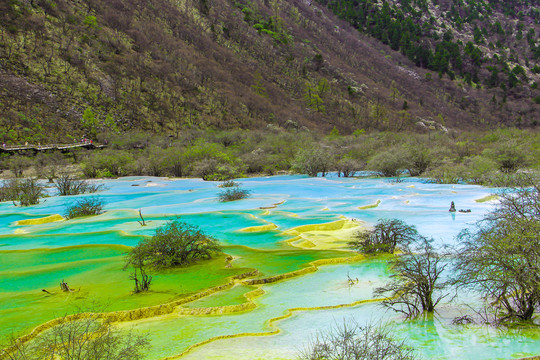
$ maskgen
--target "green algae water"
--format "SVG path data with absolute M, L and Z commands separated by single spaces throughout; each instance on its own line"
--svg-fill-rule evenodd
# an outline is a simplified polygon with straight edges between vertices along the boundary
M 108 189 L 99 194 L 105 203 L 105 213 L 98 216 L 59 221 L 39 220 L 48 216 L 65 213 L 67 207 L 81 196 L 59 197 L 51 196 L 39 205 L 19 209 L 10 203 L 0 203 L 0 337 L 4 339 L 29 333 L 33 328 L 52 319 L 83 310 L 115 315 L 118 311 L 137 315 L 114 322 L 120 331 L 133 331 L 148 335 L 152 346 L 147 359 L 183 358 L 188 359 L 294 359 L 303 346 L 321 332 L 347 319 L 356 319 L 359 323 L 379 321 L 394 324 L 397 338 L 406 340 L 424 359 L 508 359 L 540 354 L 539 331 L 533 328 L 501 332 L 486 326 L 456 326 L 451 323 L 453 318 L 467 311 L 465 304 L 479 303 L 474 294 L 460 294 L 456 303 L 444 303 L 433 317 L 406 322 L 401 316 L 382 310 L 373 300 L 373 290 L 389 278 L 387 258 L 365 259 L 347 250 L 346 245 L 352 234 L 384 217 L 398 218 L 416 226 L 423 235 L 434 237 L 436 244 L 452 243 L 458 232 L 483 217 L 493 204 L 492 190 L 478 186 L 426 184 L 414 177 L 396 185 L 380 179 L 345 179 L 332 176 L 325 178 L 294 176 L 265 177 L 239 180 L 253 195 L 248 199 L 226 203 L 218 202 L 219 184 L 195 179 L 171 179 L 138 177 L 104 181 Z M 142 238 L 153 235 L 156 228 L 177 217 L 197 226 L 221 241 L 226 255 L 190 266 L 152 273 L 151 291 L 133 295 L 129 269 L 124 269 L 125 254 Z M 458 208 L 472 209 L 471 213 L 449 214 L 448 209 L 452 200 Z M 60 292 L 59 282 L 66 281 L 73 291 L 69 293 Z M 139 225 L 139 208 L 148 226 Z

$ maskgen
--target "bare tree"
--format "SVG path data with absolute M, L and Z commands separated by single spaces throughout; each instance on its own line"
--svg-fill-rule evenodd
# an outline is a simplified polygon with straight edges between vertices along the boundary
M 32 178 L 27 178 L 22 180 L 18 179 L 13 179 L 7 180 L 0 184 L 0 201 L 13 201 L 14 205 L 17 200 L 20 206 L 26 206 L 35 205 L 39 203 L 41 197 L 43 197 L 45 190 L 44 186 L 36 179 Z
M 440 301 L 449 294 L 444 291 L 449 283 L 440 281 L 441 274 L 449 264 L 449 261 L 443 256 L 436 252 L 428 238 L 420 237 L 418 244 L 413 250 L 407 248 L 403 254 L 398 255 L 391 262 L 391 268 L 393 272 L 392 279 L 385 285 L 375 290 L 376 296 L 388 296 L 381 304 L 386 307 L 405 314 L 408 318 L 413 317 L 424 312 L 433 312 Z
M 298 356 L 299 360 L 383 360 L 413 360 L 419 358 L 414 354 L 414 350 L 403 341 L 395 340 L 391 335 L 392 329 L 388 327 L 372 324 L 360 325 L 354 321 L 344 322 L 342 326 L 336 326 L 327 333 L 319 334 Z
M 145 261 L 147 256 L 141 247 L 136 246 L 130 253 L 127 258 L 126 263 L 124 269 L 131 265 L 133 268 L 133 272 L 130 276 L 130 279 L 134 281 L 135 284 L 134 291 L 136 293 L 148 291 L 152 280 L 151 276 L 147 274 L 146 269 Z
M 104 189 L 104 185 L 91 183 L 86 180 L 82 179 L 77 179 L 69 174 L 63 174 L 54 180 L 54 185 L 58 192 L 58 196 L 77 195 L 87 193 L 94 193 L 100 191 Z

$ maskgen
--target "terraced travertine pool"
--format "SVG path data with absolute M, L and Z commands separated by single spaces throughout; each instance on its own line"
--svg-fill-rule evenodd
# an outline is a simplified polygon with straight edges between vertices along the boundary
M 453 243 L 458 232 L 483 217 L 496 200 L 484 201 L 494 190 L 478 186 L 427 184 L 419 179 L 410 178 L 400 183 L 370 178 L 339 178 L 332 174 L 326 178 L 310 178 L 303 176 L 281 176 L 241 179 L 242 186 L 251 191 L 251 198 L 227 203 L 218 202 L 219 184 L 195 179 L 125 178 L 104 181 L 108 189 L 98 195 L 104 200 L 106 212 L 100 216 L 58 221 L 59 217 L 45 217 L 63 213 L 76 197 L 48 197 L 39 205 L 23 208 L 0 202 L 0 336 L 4 339 L 29 333 L 33 328 L 50 320 L 83 309 L 107 313 L 120 330 L 148 333 L 152 346 L 147 359 L 181 358 L 190 359 L 295 359 L 299 350 L 317 334 L 347 319 L 355 319 L 360 323 L 381 321 L 393 324 L 396 338 L 405 339 L 426 359 L 502 359 L 517 358 L 540 353 L 539 333 L 536 329 L 504 331 L 481 325 L 452 326 L 452 318 L 470 311 L 464 304 L 478 304 L 475 294 L 460 293 L 455 302 L 442 304 L 434 316 L 408 321 L 394 313 L 385 311 L 374 302 L 372 291 L 388 279 L 387 257 L 367 259 L 346 249 L 347 242 L 356 231 L 374 224 L 380 217 L 398 218 L 416 226 L 421 234 L 435 238 L 436 244 Z M 200 227 L 207 233 L 221 240 L 226 254 L 233 256 L 232 266 L 227 266 L 226 255 L 188 267 L 153 273 L 151 292 L 133 295 L 128 271 L 123 270 L 125 253 L 144 236 L 151 236 L 157 227 L 176 217 Z M 471 213 L 448 213 L 451 200 L 460 208 L 472 209 Z M 74 289 L 73 293 L 60 293 L 59 282 L 63 279 Z M 144 227 L 139 224 L 139 208 L 148 224 Z M 347 276 L 360 280 L 350 287 Z

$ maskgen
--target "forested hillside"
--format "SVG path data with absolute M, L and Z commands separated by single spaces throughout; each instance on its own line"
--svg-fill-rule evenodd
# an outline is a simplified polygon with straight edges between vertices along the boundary
M 333 127 L 346 134 L 361 129 L 398 130 L 448 127 L 470 129 L 503 125 L 534 126 L 540 120 L 538 58 L 538 1 L 522 1 L 510 7 L 509 2 L 451 2 L 411 1 L 375 3 L 368 1 L 240 0 L 10 0 L 0 2 L 0 140 L 10 143 L 25 141 L 44 142 L 61 141 L 111 130 L 138 129 L 176 136 L 184 129 L 279 128 L 330 131 Z
M 410 0 L 383 2 L 348 0 L 318 0 L 322 4 L 327 5 L 334 13 L 348 21 L 361 31 L 371 35 L 389 46 L 394 50 L 399 51 L 418 66 L 434 71 L 441 77 L 446 75 L 451 79 L 461 78 L 469 85 L 475 84 L 490 89 L 500 87 L 504 100 L 509 96 L 516 98 L 533 97 L 533 102 L 540 103 L 540 99 L 535 91 L 530 91 L 537 89 L 540 57 L 540 1 L 528 0 L 498 1 L 464 0 Z

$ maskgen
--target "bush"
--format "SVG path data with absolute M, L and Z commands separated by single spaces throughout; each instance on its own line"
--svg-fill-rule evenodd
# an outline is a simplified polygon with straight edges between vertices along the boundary
M 404 169 L 406 169 L 408 165 L 405 155 L 401 149 L 396 148 L 379 153 L 372 157 L 368 163 L 368 169 L 372 170 L 376 172 L 381 176 L 388 177 L 394 177 L 400 175 Z
M 76 201 L 77 202 L 69 207 L 66 213 L 66 218 L 71 219 L 79 217 L 97 215 L 101 214 L 103 211 L 103 202 L 100 198 L 96 197 L 89 197 L 87 198 L 82 198 Z
M 58 192 L 58 195 L 61 196 L 76 195 L 88 193 L 94 193 L 100 191 L 104 189 L 104 185 L 91 183 L 85 180 L 75 178 L 69 175 L 62 175 L 54 181 L 54 185 Z
M 363 166 L 359 161 L 346 157 L 340 160 L 337 165 L 338 169 L 338 176 L 349 177 L 354 176 Z
M 440 184 L 454 184 L 463 182 L 463 178 L 467 176 L 466 170 L 462 164 L 456 164 L 452 162 L 444 162 L 444 163 L 435 168 L 432 169 L 425 175 L 429 178 L 428 181 L 429 182 Z
M 219 201 L 222 202 L 227 202 L 231 201 L 240 200 L 249 197 L 250 191 L 245 189 L 240 188 L 239 185 L 234 185 L 234 186 L 226 188 L 225 190 L 219 193 Z
M 35 179 L 31 178 L 28 178 L 23 180 L 15 179 L 5 181 L 0 187 L 0 201 L 19 201 L 19 206 L 29 206 L 38 204 L 40 199 L 44 194 L 44 186 Z
M 6 185 L 7 182 L 2 182 L 0 185 L 0 202 L 11 201 L 15 198 L 14 197 L 12 193 L 12 188 Z
M 239 184 L 232 180 L 227 180 L 225 181 L 219 185 L 219 187 L 224 188 L 235 187 L 239 186 Z
M 237 166 L 226 163 L 220 162 L 219 160 L 211 158 L 212 159 L 208 159 L 199 161 L 194 165 L 193 174 L 200 177 L 206 181 L 221 181 L 228 180 L 234 178 L 241 177 L 242 175 L 241 169 Z
M 34 158 L 34 164 L 37 176 L 41 178 L 47 178 L 51 184 L 56 177 L 58 173 L 69 163 L 66 158 L 60 151 L 55 151 L 51 153 L 39 152 Z
M 485 152 L 489 155 L 496 161 L 498 165 L 500 170 L 505 173 L 510 173 L 514 172 L 523 167 L 527 165 L 528 161 L 526 154 L 531 151 L 524 146 L 519 144 L 516 140 L 510 140 L 501 144 L 496 148 Z
M 395 219 L 380 219 L 372 230 L 361 231 L 356 234 L 354 238 L 349 244 L 353 249 L 366 253 L 387 252 L 392 254 L 397 246 L 405 247 L 414 241 L 418 234 L 415 226 L 408 225 L 401 220 Z
M 131 174 L 131 169 L 134 165 L 134 160 L 131 154 L 125 151 L 118 151 L 95 152 L 81 163 L 81 167 L 83 172 L 86 177 L 93 178 L 100 176 L 105 176 L 109 175 L 113 177 L 125 176 Z
M 138 244 L 129 254 L 126 261 L 129 264 L 135 264 L 139 265 L 142 262 L 144 266 L 149 266 L 155 269 L 169 268 L 176 266 L 187 265 L 201 259 L 209 259 L 215 254 L 221 252 L 221 248 L 217 240 L 205 234 L 197 227 L 178 220 L 172 220 L 163 226 L 157 229 L 155 235 L 151 238 L 142 240 Z
M 477 184 L 488 184 L 496 176 L 497 164 L 492 160 L 486 157 L 480 155 L 467 158 L 464 161 L 466 177 L 466 181 L 471 182 Z
M 324 177 L 329 170 L 334 161 L 332 154 L 327 150 L 319 146 L 315 145 L 309 148 L 300 150 L 295 157 L 293 166 L 294 170 L 300 173 L 315 177 L 320 173 Z
M 432 162 L 429 150 L 424 146 L 420 144 L 413 144 L 408 147 L 407 152 L 407 169 L 411 176 L 418 176 L 425 172 Z
M 21 177 L 23 176 L 23 172 L 31 166 L 33 162 L 32 161 L 29 157 L 19 156 L 21 155 L 14 155 L 16 156 L 12 156 L 8 163 L 9 167 L 9 168 L 16 177 Z

